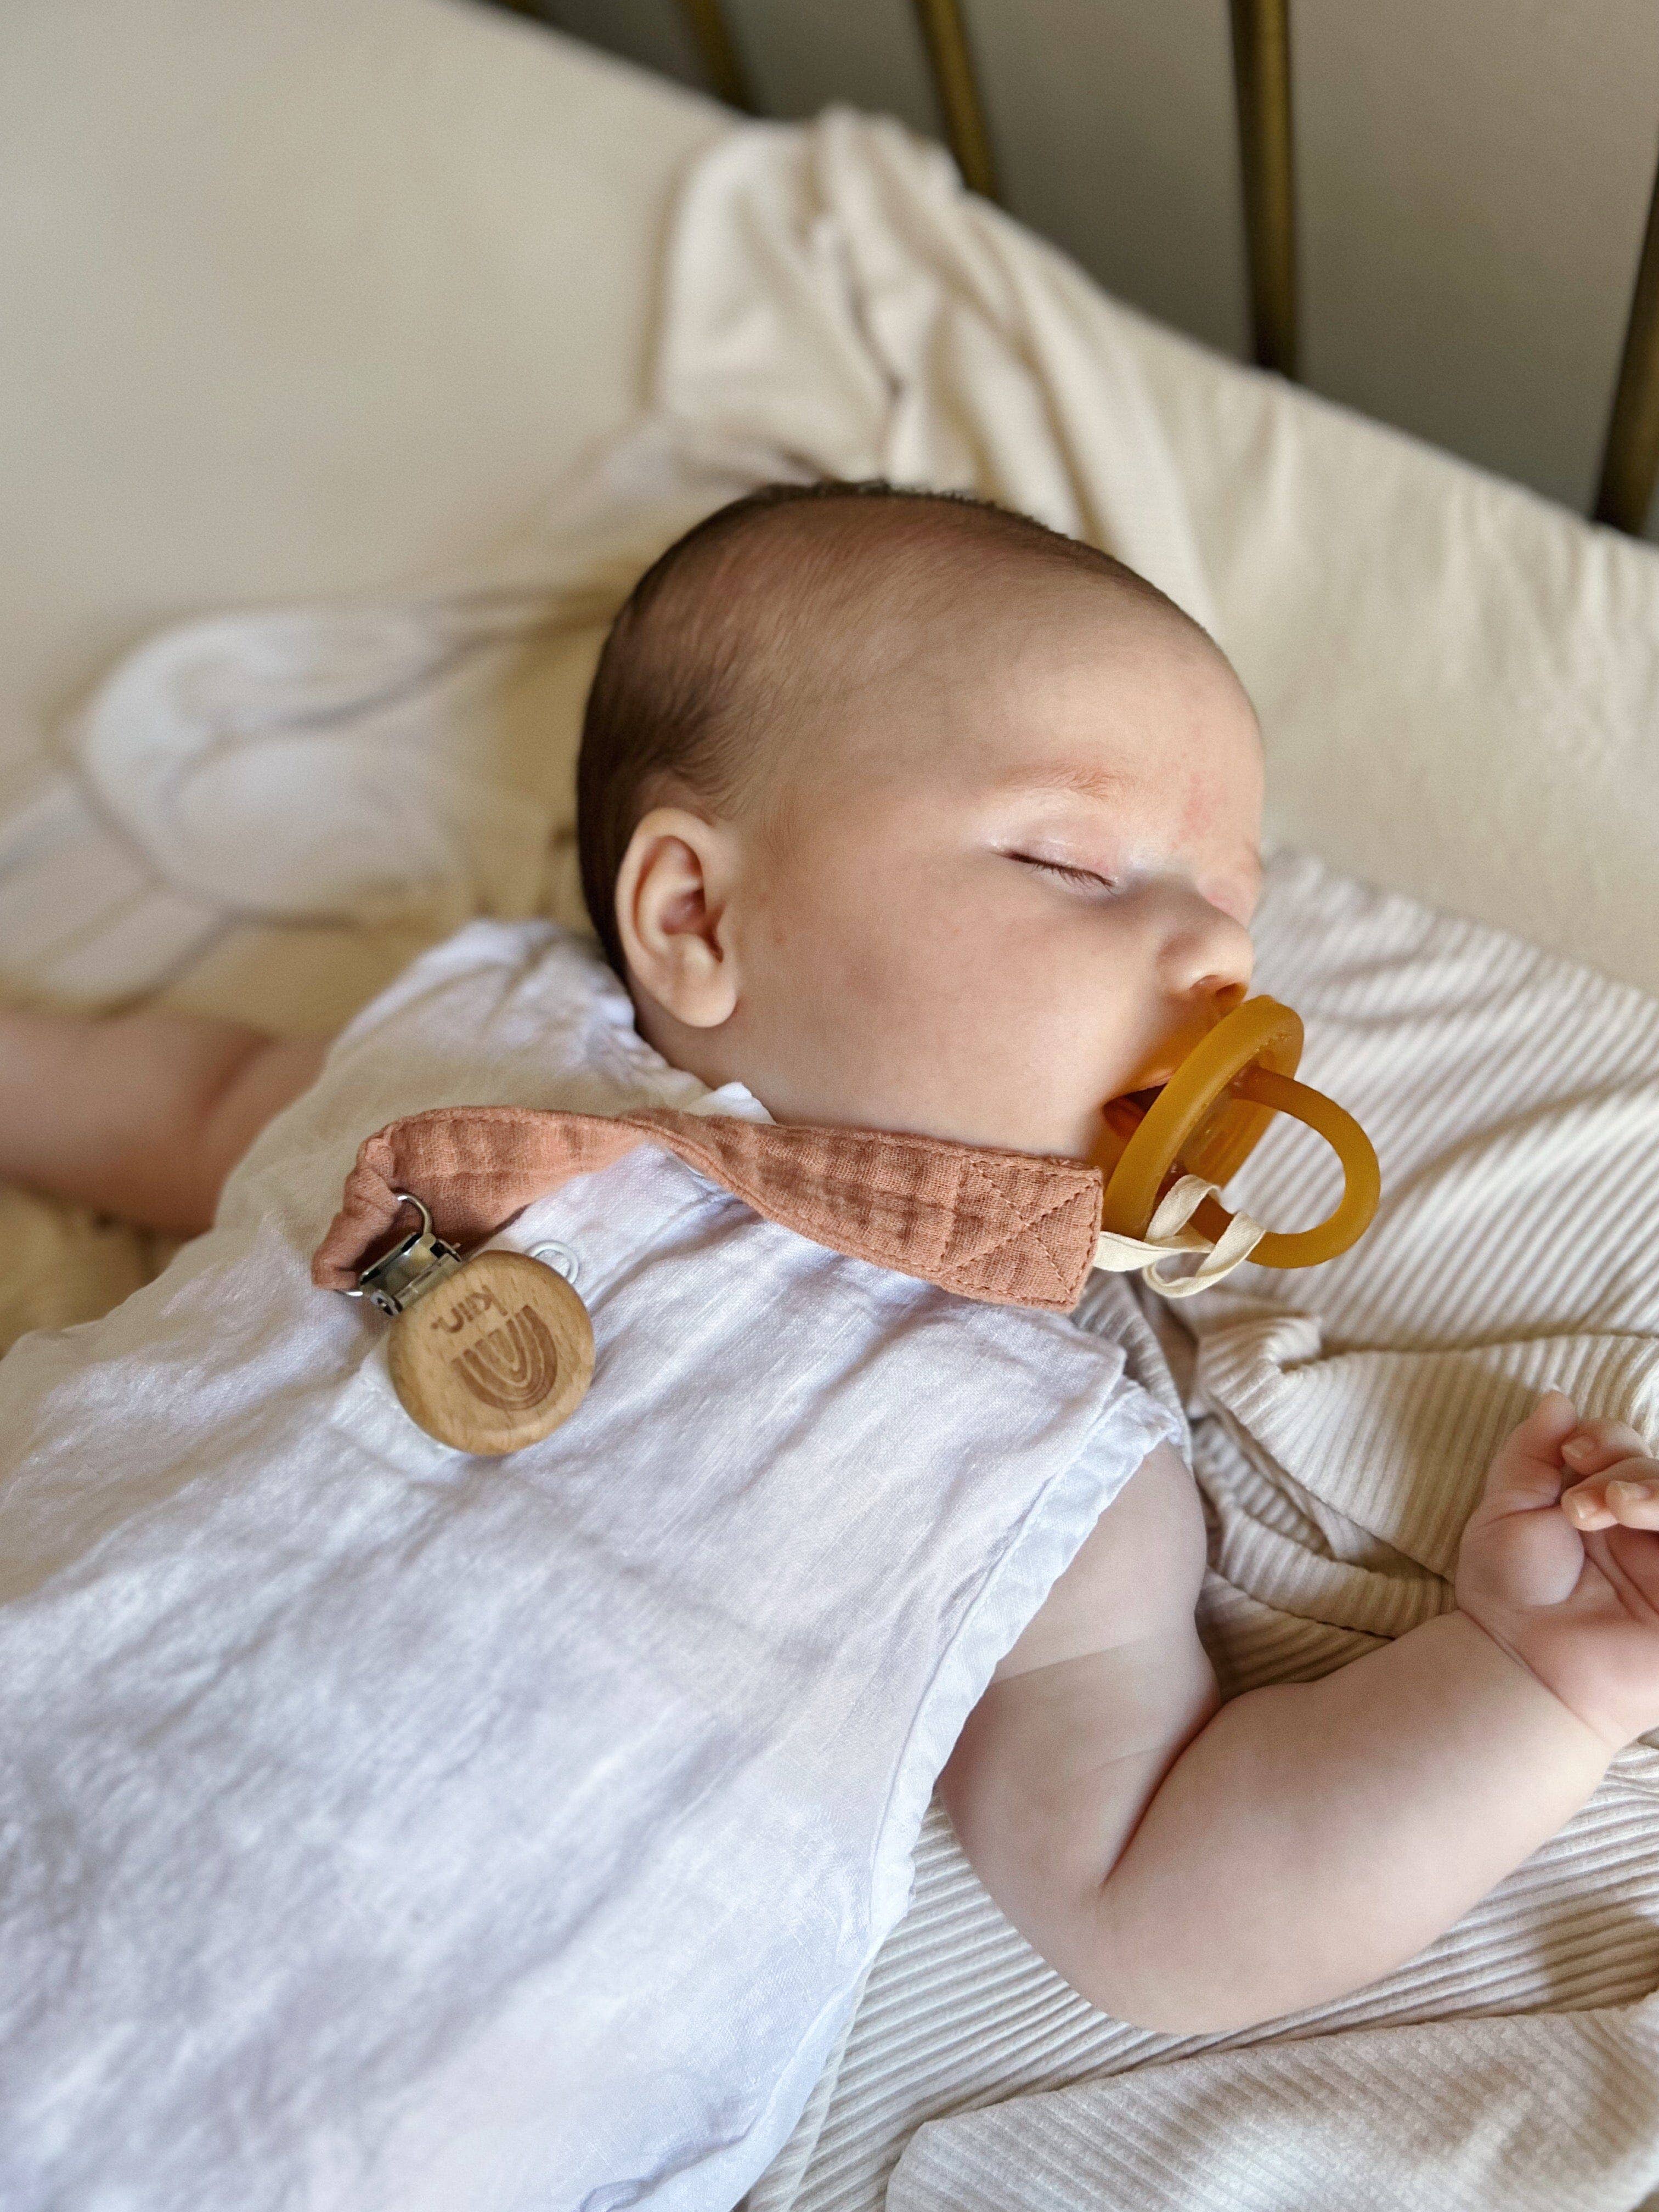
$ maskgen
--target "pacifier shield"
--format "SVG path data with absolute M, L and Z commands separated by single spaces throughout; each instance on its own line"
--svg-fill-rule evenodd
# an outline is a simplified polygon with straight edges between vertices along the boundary
M 1304 1026 L 1294 1011 L 1266 995 L 1243 1001 L 1219 1020 L 1185 1057 L 1133 1126 L 1107 1115 L 1108 1142 L 1114 1156 L 1100 1159 L 1105 1178 L 1103 1228 L 1121 1234 L 1142 1237 L 1168 1180 L 1177 1171 L 1194 1172 L 1219 1188 L 1246 1158 L 1273 1120 L 1273 1109 L 1239 1097 L 1231 1088 L 1235 1079 L 1255 1064 L 1292 1077 L 1300 1060 Z
M 1294 1011 L 1266 995 L 1244 1001 L 1220 1019 L 1183 1060 L 1142 1114 L 1135 1098 L 1114 1100 L 1103 1111 L 1103 1133 L 1097 1158 L 1103 1179 L 1102 1231 L 1142 1241 L 1160 1200 L 1181 1175 L 1194 1175 L 1218 1190 L 1249 1154 L 1277 1112 L 1303 1121 L 1325 1137 L 1339 1155 L 1345 1177 L 1343 1198 L 1328 1219 L 1304 1231 L 1262 1233 L 1250 1255 L 1257 1264 L 1271 1267 L 1312 1266 L 1346 1250 L 1368 1227 L 1379 1203 L 1380 1181 L 1376 1153 L 1363 1129 L 1335 1102 L 1294 1079 L 1304 1042 L 1303 1024 Z M 1233 1218 L 1213 1195 L 1206 1195 L 1193 1212 L 1191 1226 L 1200 1237 L 1218 1242 Z
M 481 1455 L 502 1455 L 546 1437 L 574 1413 L 587 1390 L 593 1372 L 594 1343 L 590 1314 L 566 1278 L 538 1261 L 510 1250 L 493 1249 L 478 1254 L 404 1310 L 393 1324 L 387 1351 L 391 1380 L 405 1412 L 427 1433 L 455 1449 Z

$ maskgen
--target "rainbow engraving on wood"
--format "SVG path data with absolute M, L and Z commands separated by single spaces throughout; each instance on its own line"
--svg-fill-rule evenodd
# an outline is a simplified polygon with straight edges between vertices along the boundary
M 574 1413 L 587 1389 L 594 1365 L 592 1322 L 580 1297 L 565 1278 L 538 1261 L 502 1249 L 477 1255 L 440 1285 L 419 1297 L 395 1322 L 387 1349 L 391 1376 L 399 1401 L 417 1425 L 443 1443 L 471 1453 L 498 1456 L 545 1437 Z
M 524 1412 L 539 1405 L 555 1389 L 558 1358 L 548 1328 L 531 1307 L 524 1304 L 452 1362 L 465 1386 L 487 1404 L 508 1413 Z

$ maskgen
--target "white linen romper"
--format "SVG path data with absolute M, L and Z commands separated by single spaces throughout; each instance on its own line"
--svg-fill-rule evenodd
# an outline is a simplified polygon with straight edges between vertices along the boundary
M 360 1139 L 396 1116 L 442 1103 L 512 1103 L 608 1114 L 654 1103 L 767 1117 L 741 1085 L 713 1094 L 642 1042 L 623 991 L 586 941 L 546 924 L 476 923 L 423 957 L 342 1034 L 315 1088 L 274 1121 L 228 1183 L 217 1226 L 103 1321 L 21 1340 L 0 1372 L 0 2203 L 32 2212 L 726 2212 L 786 2141 L 878 1946 L 906 1907 L 912 1847 L 937 1773 L 989 1677 L 1104 1508 L 1161 1436 L 1184 1444 L 1180 1418 L 1126 1372 L 1127 1287 L 1097 1276 L 1077 1318 L 970 1301 L 774 1224 L 675 1156 L 649 1145 L 532 1204 L 492 1243 L 555 1250 L 593 1316 L 597 1371 L 578 1414 L 543 1442 L 494 1462 L 450 1450 L 416 1429 L 389 1390 L 383 1322 L 307 1274 Z

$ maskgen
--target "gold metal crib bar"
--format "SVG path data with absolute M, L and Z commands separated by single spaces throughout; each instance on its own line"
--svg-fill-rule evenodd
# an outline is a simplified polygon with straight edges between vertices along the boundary
M 1297 373 L 1297 333 L 1294 178 L 1290 76 L 1289 0 L 1230 0 L 1243 210 L 1250 293 L 1254 356 L 1257 364 L 1293 378 Z
M 726 22 L 720 0 L 678 0 L 698 49 L 712 93 L 724 103 L 750 113 L 757 111 L 742 62 Z
M 1643 531 L 1659 471 L 1659 178 L 1656 174 L 1628 319 L 1620 370 L 1605 443 L 1594 519 L 1635 535 Z
M 965 182 L 971 189 L 994 201 L 999 196 L 994 164 L 969 43 L 959 0 L 913 0 L 927 57 L 939 107 L 951 151 Z

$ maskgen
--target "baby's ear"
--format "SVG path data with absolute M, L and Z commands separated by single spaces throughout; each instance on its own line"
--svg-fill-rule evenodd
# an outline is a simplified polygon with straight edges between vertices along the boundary
M 660 806 L 646 814 L 634 830 L 616 880 L 616 919 L 628 965 L 637 983 L 666 1013 L 690 1028 L 714 1028 L 728 1019 L 738 1001 L 738 975 L 726 909 L 738 872 L 735 830 L 683 807 Z

